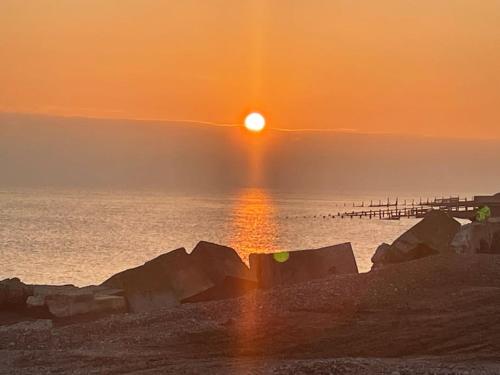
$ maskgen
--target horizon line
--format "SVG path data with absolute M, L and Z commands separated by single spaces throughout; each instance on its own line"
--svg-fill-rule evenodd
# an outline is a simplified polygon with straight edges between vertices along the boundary
M 155 122 L 163 123 L 167 125 L 170 123 L 185 123 L 194 125 L 227 128 L 244 128 L 244 123 L 221 123 L 201 120 L 179 119 L 151 118 L 98 116 L 75 114 L 76 115 L 53 114 L 45 112 L 32 112 L 10 111 L 0 110 L 0 115 L 4 114 L 11 115 L 51 117 L 73 119 L 105 120 L 116 121 Z M 500 141 L 500 138 L 483 138 L 481 137 L 475 138 L 459 136 L 445 136 L 421 134 L 409 133 L 366 131 L 360 131 L 359 129 L 351 128 L 298 128 L 294 129 L 290 128 L 270 127 L 264 129 L 287 133 L 301 132 L 308 133 L 334 133 L 347 134 L 370 135 L 401 136 L 437 139 L 470 140 L 487 141 Z

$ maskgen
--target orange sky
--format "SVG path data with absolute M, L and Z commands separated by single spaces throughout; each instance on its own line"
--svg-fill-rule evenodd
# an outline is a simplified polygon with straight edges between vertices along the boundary
M 227 123 L 241 122 L 245 112 L 259 110 L 266 114 L 271 127 L 290 128 L 349 128 L 364 132 L 389 132 L 466 137 L 500 138 L 500 2 L 495 0 L 389 0 L 367 1 L 341 0 L 71 0 L 0 0 L 0 110 L 10 112 L 39 112 L 53 114 L 127 118 L 183 119 Z

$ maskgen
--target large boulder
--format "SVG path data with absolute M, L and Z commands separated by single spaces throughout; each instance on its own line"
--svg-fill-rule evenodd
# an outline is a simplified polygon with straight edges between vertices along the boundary
M 293 251 L 277 253 L 254 253 L 249 256 L 250 269 L 256 276 L 260 288 L 269 288 L 278 285 L 286 285 L 324 277 L 331 275 L 347 274 L 358 273 L 358 269 L 350 242 L 318 249 Z
M 123 289 L 129 305 L 129 309 L 134 312 L 148 311 L 163 307 L 175 306 L 183 299 L 194 295 L 213 286 L 207 275 L 199 271 L 199 266 L 190 261 L 189 255 L 184 248 L 179 248 L 150 260 L 141 266 L 123 271 L 106 280 L 102 285 L 105 286 Z
M 127 306 L 125 298 L 119 295 L 123 291 L 97 286 L 91 286 L 79 288 L 72 285 L 54 286 L 39 285 L 33 287 L 33 295 L 27 298 L 26 304 L 28 308 L 38 312 L 45 311 L 58 318 L 68 318 L 83 315 L 93 314 L 97 315 L 118 313 L 127 311 Z
M 252 277 L 248 268 L 242 261 L 234 249 L 202 241 L 198 243 L 190 255 L 182 248 L 169 252 L 147 262 L 141 266 L 118 273 L 104 282 L 103 286 L 123 289 L 131 311 L 135 312 L 148 311 L 163 307 L 175 306 L 180 303 L 231 297 L 241 294 L 255 286 L 255 281 Z
M 483 222 L 474 222 L 464 225 L 452 240 L 451 247 L 454 252 L 460 254 L 490 253 L 499 254 L 500 252 L 500 218 L 491 218 Z
M 196 245 L 190 255 L 192 261 L 199 265 L 213 284 L 213 286 L 189 297 L 183 298 L 180 302 L 195 302 L 213 300 L 236 297 L 257 288 L 257 283 L 255 277 L 250 271 L 246 264 L 243 262 L 235 250 L 229 247 L 202 241 Z
M 380 245 L 372 259 L 374 269 L 389 264 L 409 261 L 431 255 L 441 253 L 448 253 L 452 252 L 450 245 L 452 240 L 459 231 L 461 227 L 460 223 L 444 212 L 437 210 L 432 210 L 427 213 L 421 221 L 404 233 L 389 246 L 386 244 Z
M 391 250 L 390 252 L 391 247 L 390 244 L 384 243 L 382 243 L 382 244 L 378 246 L 374 254 L 371 259 L 372 263 L 377 264 L 384 263 L 388 263 L 390 258 Z
M 23 308 L 26 300 L 29 296 L 33 294 L 33 290 L 32 287 L 21 282 L 19 278 L 12 278 L 0 281 L 0 309 L 10 309 Z

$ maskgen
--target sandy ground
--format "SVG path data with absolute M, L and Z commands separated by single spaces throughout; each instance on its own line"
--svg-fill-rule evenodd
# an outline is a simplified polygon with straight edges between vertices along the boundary
M 146 314 L 123 314 L 88 322 L 58 323 L 54 329 L 42 331 L 7 330 L 0 333 L 0 374 L 51 373 L 228 374 L 500 374 L 500 256 L 478 255 L 474 256 L 436 256 L 402 264 L 366 274 L 333 277 L 262 292 L 258 291 L 237 299 L 185 305 L 172 309 Z

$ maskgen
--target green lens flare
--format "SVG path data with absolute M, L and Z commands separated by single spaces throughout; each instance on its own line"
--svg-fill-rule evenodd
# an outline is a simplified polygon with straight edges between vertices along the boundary
M 480 208 L 479 208 L 476 215 L 476 220 L 479 221 L 484 221 L 491 217 L 491 211 L 489 207 L 488 206 L 484 206 Z
M 273 254 L 273 257 L 276 262 L 282 263 L 286 262 L 289 258 L 290 256 L 289 252 L 278 252 Z

